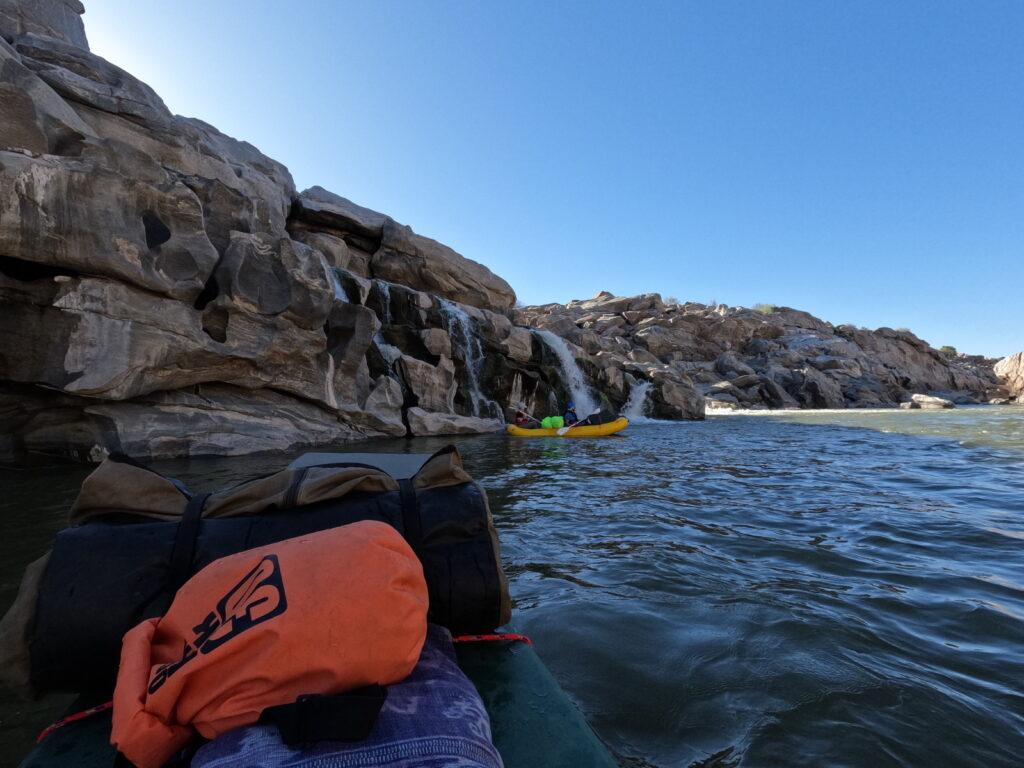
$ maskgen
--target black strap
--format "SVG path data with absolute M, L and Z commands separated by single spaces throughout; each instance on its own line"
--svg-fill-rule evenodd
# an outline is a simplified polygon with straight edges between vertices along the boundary
M 283 507 L 286 509 L 294 508 L 297 504 L 298 497 L 304 481 L 310 467 L 306 467 L 296 471 L 283 500 Z
M 284 743 L 290 747 L 322 741 L 354 742 L 363 740 L 369 736 L 387 696 L 387 689 L 377 684 L 347 692 L 330 696 L 316 695 L 300 696 L 294 703 L 270 707 L 263 710 L 259 723 L 276 725 Z
M 194 494 L 188 502 L 178 526 L 169 564 L 166 586 L 166 591 L 172 599 L 174 595 L 192 574 L 192 566 L 194 561 L 196 545 L 201 525 L 203 508 L 210 494 Z
M 412 479 L 400 479 L 399 484 L 403 530 L 404 538 L 415 551 L 419 548 L 422 536 L 422 529 L 417 498 L 414 484 Z

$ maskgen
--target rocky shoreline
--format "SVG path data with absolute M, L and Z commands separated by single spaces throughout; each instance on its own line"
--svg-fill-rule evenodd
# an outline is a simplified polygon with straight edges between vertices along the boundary
M 997 361 L 933 348 L 910 331 L 881 328 L 873 331 L 848 325 L 837 326 L 789 307 L 762 306 L 756 309 L 693 303 L 666 303 L 656 294 L 628 298 L 602 293 L 589 300 L 524 308 L 516 315 L 521 323 L 560 334 L 577 347 L 576 353 L 596 381 L 613 390 L 622 372 L 655 383 L 650 415 L 670 419 L 676 414 L 664 413 L 665 391 L 697 391 L 705 408 L 723 410 L 797 408 L 829 408 L 928 407 L 941 398 L 951 405 L 1007 401 L 1021 394 L 1021 388 L 996 373 Z
M 367 437 L 474 433 L 499 429 L 513 407 L 556 413 L 569 396 L 616 412 L 628 406 L 662 419 L 701 419 L 707 408 L 892 407 L 925 392 L 965 403 L 1024 396 L 1024 363 L 1018 359 L 997 376 L 991 360 L 943 354 L 907 331 L 836 326 L 784 307 L 764 312 L 732 307 L 666 303 L 656 294 L 627 298 L 607 294 L 563 305 L 517 308 L 514 290 L 489 269 L 391 219 L 317 186 L 298 192 L 287 167 L 199 120 L 173 115 L 149 86 L 89 51 L 78 0 L 0 0 L 0 302 L 0 334 L 0 461 L 16 462 L 36 453 L 97 461 L 112 450 L 148 458 L 287 450 Z

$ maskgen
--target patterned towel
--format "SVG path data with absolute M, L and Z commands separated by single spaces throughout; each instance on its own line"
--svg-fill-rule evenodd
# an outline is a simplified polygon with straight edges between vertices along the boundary
M 475 688 L 458 666 L 450 635 L 445 628 L 430 624 L 419 662 L 405 681 L 388 687 L 388 696 L 369 738 L 357 743 L 324 742 L 302 749 L 291 749 L 283 744 L 275 727 L 264 725 L 247 726 L 227 733 L 200 748 L 192 760 L 192 768 L 502 768 L 502 761 L 492 743 L 489 717 Z

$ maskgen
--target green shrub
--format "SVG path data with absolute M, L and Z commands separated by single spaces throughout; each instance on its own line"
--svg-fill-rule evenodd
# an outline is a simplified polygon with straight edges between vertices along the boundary
M 758 303 L 753 306 L 753 310 L 759 313 L 767 315 L 775 313 L 779 309 L 778 305 L 766 303 Z
M 943 345 L 939 350 L 944 356 L 949 357 L 956 357 L 958 353 L 957 349 L 953 346 L 949 345 Z

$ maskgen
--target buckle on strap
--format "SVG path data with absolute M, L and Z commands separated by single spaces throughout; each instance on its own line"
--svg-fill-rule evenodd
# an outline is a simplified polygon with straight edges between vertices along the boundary
M 264 709 L 258 721 L 262 724 L 272 724 L 277 727 L 284 743 L 289 746 L 294 746 L 324 741 L 354 742 L 363 740 L 369 736 L 387 696 L 387 689 L 379 685 L 372 685 L 343 693 L 332 695 L 311 694 L 299 696 L 294 703 L 274 706 Z

